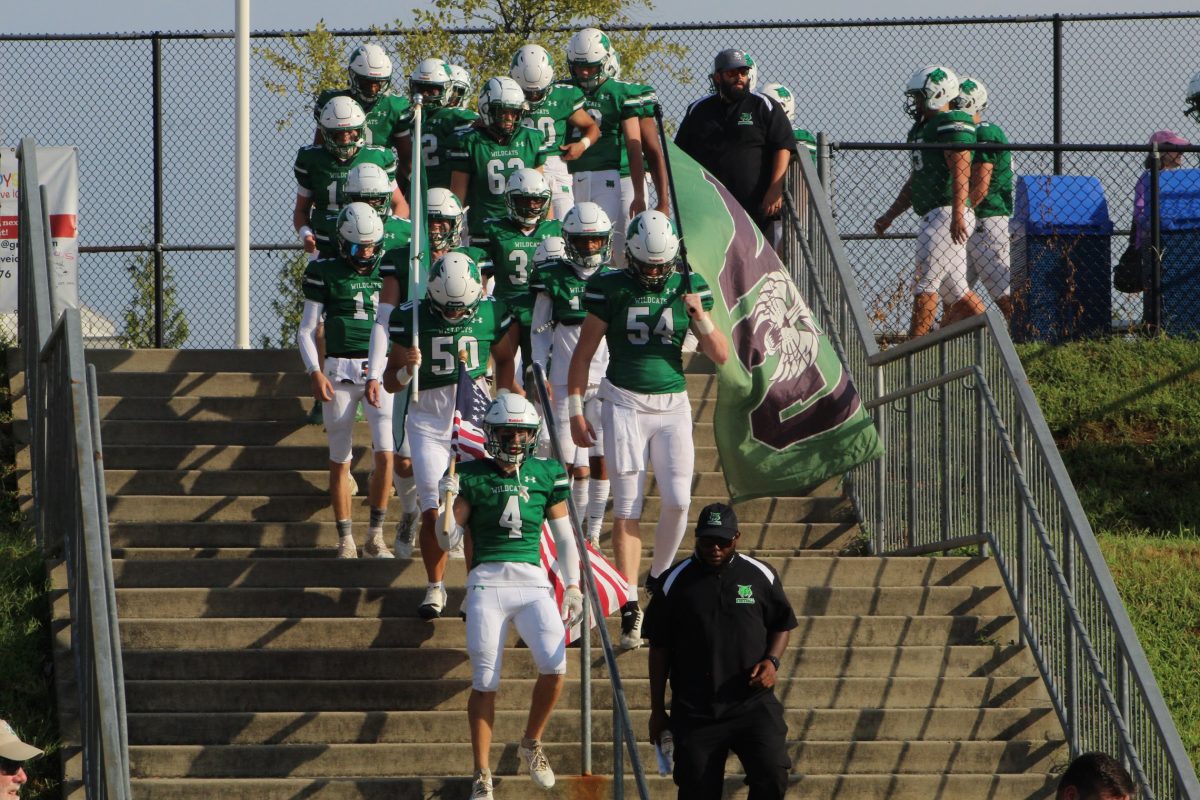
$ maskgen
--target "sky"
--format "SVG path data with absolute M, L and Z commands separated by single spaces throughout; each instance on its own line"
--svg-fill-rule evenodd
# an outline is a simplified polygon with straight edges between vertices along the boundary
M 227 30 L 233 29 L 235 0 L 160 0 L 154 3 L 131 0 L 36 0 L 0 0 L 0 18 L 4 19 L 4 34 L 53 33 L 61 34 L 166 31 Z M 1058 13 L 1113 13 L 1187 10 L 1188 3 L 1176 0 L 1080 0 L 930 0 L 895 2 L 880 0 L 840 0 L 836 19 L 950 16 L 998 16 Z M 322 17 L 330 28 L 356 29 L 391 23 L 403 9 L 421 5 L 389 0 L 357 0 L 333 4 L 327 0 L 251 0 L 251 26 L 256 30 L 309 29 Z M 743 20 L 829 18 L 822 6 L 790 0 L 761 0 L 749 7 L 733 5 L 726 0 L 656 0 L 654 9 L 637 13 L 637 22 L 697 22 Z

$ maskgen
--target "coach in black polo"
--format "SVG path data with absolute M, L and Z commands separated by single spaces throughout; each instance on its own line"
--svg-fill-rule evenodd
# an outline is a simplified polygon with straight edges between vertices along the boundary
M 651 741 L 657 743 L 663 730 L 671 730 L 675 744 L 674 778 L 680 800 L 720 800 L 727 754 L 731 749 L 742 762 L 751 800 L 781 800 L 785 795 L 790 767 L 783 710 L 773 691 L 780 662 L 796 619 L 776 572 L 765 563 L 737 552 L 738 524 L 733 508 L 719 503 L 704 507 L 697 522 L 695 554 L 665 571 L 646 611 L 645 628 L 650 641 Z M 668 719 L 664 696 L 668 677 L 671 685 L 671 711 Z
M 795 151 L 795 141 L 790 122 L 782 107 L 765 96 L 749 90 L 750 59 L 742 50 L 728 49 L 716 54 L 711 80 L 714 93 L 695 102 L 689 107 L 678 129 L 674 143 L 720 180 L 765 233 L 770 220 L 778 216 L 782 206 L 783 182 L 790 159 Z

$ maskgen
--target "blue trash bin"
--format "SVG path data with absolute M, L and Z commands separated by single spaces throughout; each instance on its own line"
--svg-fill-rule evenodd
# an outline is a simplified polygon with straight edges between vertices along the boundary
M 1092 176 L 1018 176 L 1015 191 L 1011 246 L 1014 310 L 1011 325 L 1013 340 L 1057 342 L 1106 334 L 1111 331 L 1111 251 L 1110 238 L 1113 228 L 1100 179 Z
M 1179 169 L 1162 171 L 1159 178 L 1160 240 L 1162 248 L 1161 278 L 1162 320 L 1161 330 L 1172 335 L 1200 338 L 1200 169 Z M 1144 320 L 1148 322 L 1153 319 L 1152 265 L 1151 248 L 1146 245 L 1143 249 L 1144 283 Z M 1143 232 L 1143 244 L 1150 241 L 1150 219 L 1148 203 L 1137 220 Z

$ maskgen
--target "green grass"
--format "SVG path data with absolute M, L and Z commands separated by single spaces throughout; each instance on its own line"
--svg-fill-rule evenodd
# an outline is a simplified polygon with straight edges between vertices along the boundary
M 19 509 L 8 384 L 4 363 L 0 363 L 0 676 L 0 717 L 9 720 L 24 740 L 46 751 L 46 755 L 28 764 L 30 781 L 23 793 L 23 798 L 43 800 L 59 796 L 60 765 L 57 753 L 59 738 L 54 689 L 47 574 L 32 533 Z M 0 347 L 0 362 L 4 354 Z
M 1165 699 L 1194 764 L 1200 762 L 1200 590 L 1200 342 L 1167 339 L 1111 340 L 1053 346 L 1033 345 L 1019 347 L 1025 369 L 1101 547 Z

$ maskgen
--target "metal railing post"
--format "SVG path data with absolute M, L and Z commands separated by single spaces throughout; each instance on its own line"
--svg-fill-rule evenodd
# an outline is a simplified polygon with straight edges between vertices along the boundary
M 163 240 L 163 197 L 164 193 L 163 178 L 164 161 L 163 152 L 162 43 L 161 33 L 155 32 L 152 37 L 153 151 L 153 238 L 154 242 L 153 261 L 154 277 L 153 281 L 154 303 L 154 347 L 163 348 L 164 321 Z
M 1053 140 L 1056 145 L 1061 145 L 1063 141 L 1063 98 L 1064 94 L 1063 77 L 1063 22 L 1061 14 L 1055 14 L 1052 21 L 1053 103 Z M 1059 175 L 1063 174 L 1062 151 L 1055 151 L 1053 156 L 1054 168 L 1054 174 Z
M 1150 309 L 1151 319 L 1147 321 L 1155 334 L 1162 331 L 1162 259 L 1160 197 L 1161 154 L 1156 141 L 1151 147 L 1148 200 L 1150 208 Z
M 829 194 L 829 182 L 831 166 L 831 151 L 829 138 L 825 132 L 818 132 L 816 137 L 818 145 L 817 152 L 817 165 L 818 179 L 822 187 L 826 189 L 827 194 Z M 832 204 L 832 195 L 830 195 L 830 200 Z

